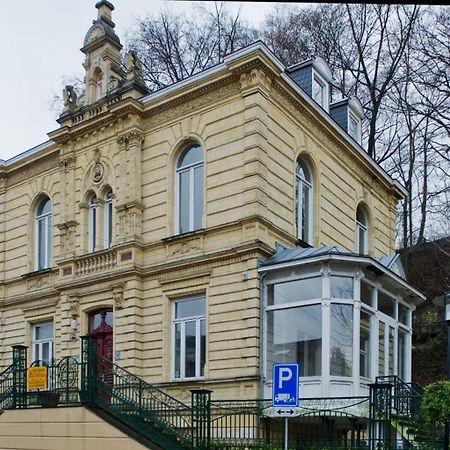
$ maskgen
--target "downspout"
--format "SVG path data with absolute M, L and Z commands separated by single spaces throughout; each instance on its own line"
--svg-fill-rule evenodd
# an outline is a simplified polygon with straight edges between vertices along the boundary
M 260 272 L 260 333 L 260 362 L 259 366 L 260 388 L 260 394 L 259 398 L 264 400 L 265 369 L 265 330 L 266 326 L 265 319 L 266 291 L 267 292 L 265 279 L 268 272 Z

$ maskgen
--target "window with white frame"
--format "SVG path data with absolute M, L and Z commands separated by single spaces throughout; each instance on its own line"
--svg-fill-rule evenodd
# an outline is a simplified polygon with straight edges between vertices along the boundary
M 310 244 L 312 240 L 312 184 L 311 175 L 308 167 L 302 159 L 298 159 L 296 167 L 296 228 L 297 238 L 302 240 Z
M 371 315 L 365 311 L 361 310 L 360 317 L 360 377 L 371 378 Z
M 94 96 L 95 100 L 99 100 L 103 95 L 103 75 L 102 71 L 99 69 L 97 69 L 94 78 Z
M 88 201 L 88 252 L 93 252 L 97 250 L 96 246 L 97 234 L 97 197 L 93 194 Z
M 50 322 L 46 323 L 33 324 L 32 328 L 32 357 L 33 361 L 41 361 L 45 364 L 50 364 L 53 358 L 53 323 Z
M 368 254 L 368 222 L 367 217 L 361 205 L 358 205 L 356 213 L 356 252 L 360 254 Z
M 109 190 L 105 193 L 104 200 L 104 249 L 110 248 L 112 243 L 113 223 L 113 217 L 112 194 L 112 189 L 107 189 Z
M 173 307 L 173 377 L 178 380 L 203 377 L 206 358 L 206 321 L 205 317 L 206 299 L 202 297 L 187 298 L 175 301 Z
M 360 122 L 360 120 L 353 115 L 349 111 L 348 116 L 348 132 L 351 137 L 360 144 L 361 139 Z
M 353 364 L 353 306 L 348 304 L 337 304 L 331 303 L 330 358 L 330 374 L 333 375 L 351 377 Z
M 314 74 L 313 79 L 313 84 L 312 88 L 313 98 L 322 108 L 326 109 L 327 103 L 327 94 L 326 89 L 327 83 L 320 77 L 316 74 Z
M 52 207 L 50 199 L 46 197 L 38 205 L 35 216 L 35 270 L 42 270 L 50 267 L 52 243 Z
M 176 171 L 176 232 L 180 234 L 196 230 L 202 228 L 203 210 L 204 161 L 203 158 L 203 150 L 201 146 L 194 144 L 186 148 L 180 155 L 177 162 Z

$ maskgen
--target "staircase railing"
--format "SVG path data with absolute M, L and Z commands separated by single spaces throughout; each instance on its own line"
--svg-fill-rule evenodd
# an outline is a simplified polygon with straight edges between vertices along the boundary
M 422 399 L 421 387 L 419 385 L 405 382 L 399 377 L 395 375 L 391 375 L 389 376 L 381 376 L 376 378 L 376 383 L 389 383 L 393 385 L 392 405 L 394 414 L 401 416 L 413 418 L 420 416 L 420 406 Z
M 201 448 L 195 442 L 192 423 L 192 408 L 179 401 L 152 385 L 97 353 L 94 338 L 85 337 L 83 356 L 87 364 L 82 363 L 83 371 L 82 402 L 95 405 L 105 410 L 154 442 L 164 448 L 179 449 Z
M 0 375 L 0 411 L 6 409 L 13 407 L 13 399 L 14 385 L 13 380 L 14 364 L 12 364 L 4 370 Z

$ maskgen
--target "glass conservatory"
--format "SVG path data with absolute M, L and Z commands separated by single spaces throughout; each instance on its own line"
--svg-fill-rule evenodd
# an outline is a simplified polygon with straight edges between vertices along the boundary
M 374 381 L 376 376 L 397 375 L 405 381 L 410 381 L 411 361 L 412 314 L 417 303 L 424 300 L 424 296 L 405 281 L 403 270 L 397 256 L 377 259 L 345 252 L 335 247 L 279 249 L 275 255 L 261 263 L 259 270 L 262 276 L 262 346 L 261 365 L 262 393 L 265 398 L 270 398 L 272 386 L 272 368 L 274 363 L 288 363 L 296 362 L 300 364 L 300 397 L 315 397 L 368 395 L 368 385 Z

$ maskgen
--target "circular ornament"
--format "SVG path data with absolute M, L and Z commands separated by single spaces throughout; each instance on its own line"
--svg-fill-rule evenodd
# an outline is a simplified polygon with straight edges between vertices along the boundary
M 94 183 L 97 183 L 101 181 L 103 177 L 104 173 L 104 168 L 102 164 L 98 162 L 94 165 L 92 179 Z

